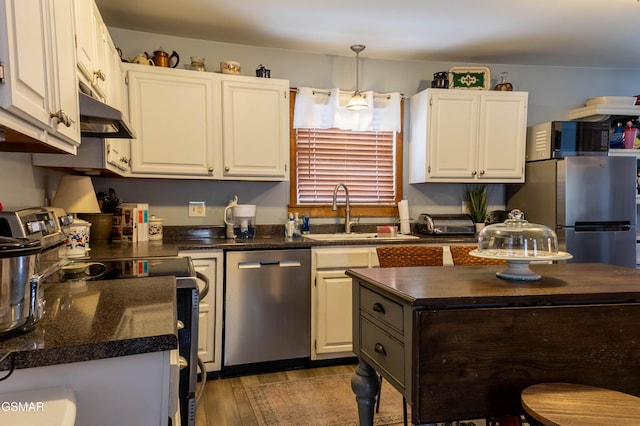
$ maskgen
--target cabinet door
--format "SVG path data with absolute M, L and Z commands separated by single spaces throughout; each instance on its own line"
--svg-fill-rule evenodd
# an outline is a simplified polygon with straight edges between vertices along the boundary
M 109 42 L 106 55 L 109 80 L 107 98 L 109 105 L 121 111 L 126 118 L 128 118 L 128 108 L 127 95 L 124 72 L 121 66 L 121 61 L 119 55 L 113 46 Z M 131 140 L 122 138 L 109 138 L 105 140 L 107 145 L 106 162 L 105 167 L 112 170 L 115 168 L 120 170 L 126 175 L 130 169 L 130 148 Z
M 512 179 L 519 182 L 524 182 L 524 172 L 526 137 L 527 107 L 527 93 L 521 92 L 514 92 L 497 96 L 493 94 L 482 96 L 480 110 L 480 124 L 478 158 L 478 180 L 496 179 L 503 181 Z
M 94 39 L 95 35 L 93 29 L 93 0 L 74 0 L 75 10 L 76 43 L 77 65 L 87 82 L 90 84 L 93 78 L 93 65 L 92 63 L 94 55 Z
M 352 280 L 344 274 L 345 270 L 319 271 L 315 274 L 316 295 L 316 321 L 315 354 L 322 354 L 344 352 L 349 352 L 353 351 L 352 342 Z
M 214 339 L 213 326 L 215 314 L 215 306 L 210 305 L 209 301 L 216 298 L 207 296 L 200 301 L 199 310 L 198 351 L 198 356 L 205 362 L 214 361 Z M 208 277 L 215 277 L 215 271 L 216 265 L 215 260 L 203 259 L 193 259 L 195 269 Z M 205 284 L 199 280 L 199 285 L 201 288 Z M 211 278 L 210 283 L 211 286 Z
M 76 41 L 77 59 L 77 64 L 82 76 L 82 80 L 90 86 L 94 90 L 94 95 L 105 101 L 106 93 L 105 84 L 107 77 L 104 67 L 105 41 L 108 34 L 101 17 L 98 9 L 93 0 L 74 0 L 75 4 Z
M 289 131 L 289 122 L 288 81 L 241 77 L 225 76 L 222 83 L 223 127 L 223 151 L 224 177 L 233 178 L 265 178 L 265 180 L 287 180 L 287 174 Z
M 54 97 L 50 110 L 53 115 L 58 118 L 53 120 L 53 125 L 56 133 L 76 145 L 80 143 L 80 134 L 78 88 L 78 82 L 76 68 L 76 58 L 74 44 L 74 20 L 72 0 L 56 0 L 51 2 L 52 9 L 51 20 L 55 29 L 52 36 L 53 46 L 51 54 L 54 72 L 52 78 Z
M 206 365 L 208 371 L 220 371 L 222 364 L 222 300 L 223 254 L 221 250 L 214 251 L 184 251 L 179 253 L 180 256 L 191 256 L 195 270 L 206 276 L 209 280 L 209 291 L 206 297 L 200 301 L 199 310 L 198 355 Z M 201 280 L 197 280 L 201 289 L 204 284 Z
M 75 153 L 80 141 L 77 83 L 74 63 L 72 14 L 71 3 L 67 0 L 56 1 L 38 0 L 0 0 L 0 31 L 4 32 L 0 38 L 0 53 L 4 66 L 5 78 L 0 87 L 0 108 L 19 118 L 21 122 L 10 127 L 27 134 L 62 152 Z
M 427 175 L 430 180 L 454 181 L 458 179 L 467 181 L 474 178 L 476 169 L 479 105 L 479 98 L 473 95 L 451 91 L 441 91 L 430 96 L 429 114 L 427 116 Z
M 0 55 L 5 63 L 6 82 L 0 86 L 0 107 L 31 122 L 44 128 L 48 127 L 50 120 L 49 106 L 51 97 L 49 77 L 51 68 L 50 59 L 50 39 L 49 32 L 50 26 L 48 0 L 3 0 L 1 4 L 1 17 L 5 40 L 0 40 Z
M 214 163 L 216 156 L 215 150 L 219 143 L 219 103 L 219 91 L 216 82 L 216 74 L 172 69 L 161 69 L 154 67 L 134 64 L 129 67 L 128 75 L 130 118 L 137 138 L 131 145 L 131 173 L 154 174 L 160 177 L 171 175 L 214 177 L 218 172 Z

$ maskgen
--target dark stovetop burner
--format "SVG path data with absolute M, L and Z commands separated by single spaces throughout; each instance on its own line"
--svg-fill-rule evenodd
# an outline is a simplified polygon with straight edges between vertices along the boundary
M 194 275 L 193 267 L 189 258 L 183 257 L 165 257 L 161 258 L 100 260 L 101 259 L 86 261 L 74 261 L 66 265 L 46 279 L 46 283 L 86 280 L 108 280 L 134 278 L 172 275 L 178 277 L 190 277 Z

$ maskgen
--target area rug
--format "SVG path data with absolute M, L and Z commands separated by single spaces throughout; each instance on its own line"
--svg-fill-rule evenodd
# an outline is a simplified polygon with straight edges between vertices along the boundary
M 259 425 L 325 425 L 330 426 L 345 425 L 358 425 L 357 405 L 351 387 L 351 373 L 327 376 L 301 379 L 282 382 L 263 384 L 247 388 L 247 395 L 256 416 Z M 384 380 L 381 395 L 380 411 L 374 415 L 374 425 L 390 425 L 403 424 L 402 395 Z

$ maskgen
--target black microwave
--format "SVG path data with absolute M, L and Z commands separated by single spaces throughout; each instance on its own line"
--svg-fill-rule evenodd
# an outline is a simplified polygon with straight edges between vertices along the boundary
M 569 156 L 587 156 L 608 155 L 609 147 L 609 121 L 592 122 L 580 121 L 553 121 L 528 127 L 527 138 L 526 161 L 534 161 L 561 158 Z

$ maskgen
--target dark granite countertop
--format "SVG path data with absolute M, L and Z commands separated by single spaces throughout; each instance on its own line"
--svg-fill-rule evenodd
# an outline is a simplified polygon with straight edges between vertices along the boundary
M 152 241 L 140 243 L 121 242 L 117 243 L 91 243 L 91 258 L 102 259 L 129 257 L 140 257 L 176 256 L 179 251 L 194 250 L 220 249 L 228 251 L 283 249 L 288 249 L 353 245 L 415 244 L 440 244 L 444 245 L 459 244 L 477 244 L 477 237 L 473 235 L 424 235 L 414 234 L 420 239 L 410 240 L 399 240 L 387 239 L 363 240 L 315 241 L 304 237 L 300 238 L 284 238 L 284 227 L 279 225 L 259 225 L 255 239 L 249 240 L 236 241 L 224 238 L 224 227 L 212 226 L 191 227 L 179 226 L 165 226 L 163 241 Z M 336 225 L 318 225 L 311 228 L 311 233 L 332 233 L 341 232 L 342 226 Z M 359 225 L 355 232 L 375 232 L 375 225 Z
M 0 359 L 9 354 L 0 365 L 2 371 L 10 370 L 12 361 L 16 369 L 29 368 L 169 350 L 178 348 L 177 331 L 175 277 L 154 277 L 116 280 L 68 282 L 43 285 L 46 303 L 44 316 L 30 331 L 10 333 L 0 338 Z M 144 328 L 136 325 L 144 323 Z

